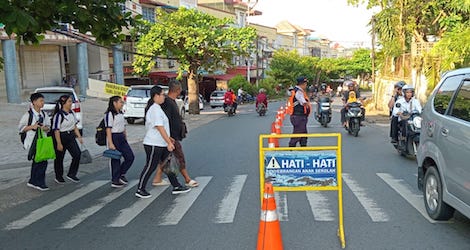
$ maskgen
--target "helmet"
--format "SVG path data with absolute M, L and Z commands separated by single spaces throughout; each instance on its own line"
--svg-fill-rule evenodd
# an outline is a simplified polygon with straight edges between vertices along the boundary
M 403 93 L 406 93 L 407 90 L 411 90 L 414 94 L 414 90 L 415 90 L 413 86 L 411 85 L 404 85 L 402 88 Z
M 232 88 L 229 88 L 228 90 L 229 92 L 233 92 Z
M 397 88 L 402 88 L 407 84 L 403 81 L 399 81 L 395 83 L 394 87 Z
M 265 91 L 264 87 L 263 89 L 262 87 L 260 90 L 259 88 L 259 93 L 264 93 Z
M 344 83 L 345 86 L 348 87 L 354 86 L 354 82 L 350 80 L 346 80 Z
M 322 83 L 320 87 L 321 92 L 322 91 L 326 91 L 327 87 L 328 86 L 324 83 Z

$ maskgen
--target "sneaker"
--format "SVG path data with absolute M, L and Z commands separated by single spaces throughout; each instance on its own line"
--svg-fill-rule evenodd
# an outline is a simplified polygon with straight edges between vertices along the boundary
M 126 185 L 120 182 L 112 182 L 111 185 L 111 187 L 116 188 L 121 188 L 125 186 Z
M 123 175 L 119 178 L 119 182 L 123 184 L 128 184 L 128 182 L 127 178 Z
M 56 183 L 61 184 L 65 184 L 65 181 L 63 177 L 57 178 L 56 176 L 55 181 Z
M 80 182 L 80 179 L 75 176 L 71 176 L 67 175 L 66 177 L 68 177 L 66 178 L 73 182 L 78 183 Z
M 152 195 L 145 190 L 140 190 L 139 188 L 135 194 L 136 197 L 142 198 L 146 199 L 144 198 L 150 198 Z
M 172 193 L 173 194 L 177 194 L 186 193 L 192 190 L 191 189 L 191 188 L 184 186 L 181 186 L 173 188 Z
M 30 187 L 36 189 L 36 185 L 33 184 L 29 182 L 26 184 L 29 188 Z
M 153 182 L 152 185 L 155 186 L 161 186 L 170 185 L 170 184 L 167 180 L 163 179 L 162 180 L 161 182 Z
M 44 185 L 40 186 L 36 186 L 36 190 L 37 189 L 41 191 L 45 191 L 49 190 L 49 187 L 45 186 L 47 185 Z

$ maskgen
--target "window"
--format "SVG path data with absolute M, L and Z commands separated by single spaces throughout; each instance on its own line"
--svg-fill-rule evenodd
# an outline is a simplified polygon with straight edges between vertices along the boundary
M 462 80 L 463 76 L 459 75 L 457 76 L 452 76 L 445 79 L 443 83 L 438 90 L 434 98 L 434 103 L 433 103 L 435 111 L 439 113 L 444 115 L 446 111 L 450 104 L 450 101 L 455 92 L 459 86 Z
M 132 50 L 132 45 L 131 43 L 127 43 L 123 42 L 122 51 L 123 58 L 123 62 L 130 63 L 128 62 L 132 62 L 132 54 L 130 53 Z
M 452 108 L 453 109 L 449 112 L 451 116 L 470 122 L 470 80 L 466 80 L 468 81 L 465 81 L 461 88 L 458 92 L 454 101 Z
M 154 8 L 142 7 L 142 15 L 143 19 L 152 23 L 155 23 L 155 10 Z

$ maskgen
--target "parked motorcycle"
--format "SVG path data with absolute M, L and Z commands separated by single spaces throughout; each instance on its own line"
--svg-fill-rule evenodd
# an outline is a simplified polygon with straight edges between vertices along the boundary
M 323 127 L 327 127 L 327 124 L 330 123 L 331 119 L 331 106 L 330 98 L 328 97 L 322 97 L 317 103 L 317 111 L 315 115 L 315 118 Z
M 398 135 L 398 142 L 393 146 L 396 148 L 400 155 L 407 157 L 416 157 L 417 150 L 419 145 L 419 140 L 421 128 L 421 123 L 422 119 L 419 113 L 415 112 L 411 114 L 406 112 L 401 116 L 405 121 L 406 126 L 399 126 Z
M 362 115 L 362 111 L 361 106 L 363 105 L 359 102 L 351 102 L 353 103 L 348 103 L 346 106 L 346 121 L 347 123 L 345 127 L 349 134 L 353 134 L 356 138 L 357 137 L 360 130 Z
M 259 103 L 257 108 L 256 109 L 256 110 L 260 117 L 261 116 L 265 116 L 267 108 L 266 107 L 264 103 Z
M 234 116 L 235 114 L 235 107 L 232 105 L 226 105 L 224 109 L 225 112 L 227 112 L 228 116 Z

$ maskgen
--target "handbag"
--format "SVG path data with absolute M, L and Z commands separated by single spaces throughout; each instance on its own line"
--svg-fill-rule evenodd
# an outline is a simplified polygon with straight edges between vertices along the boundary
M 186 138 L 186 135 L 188 131 L 187 132 L 187 127 L 184 121 L 182 121 L 181 128 L 181 139 Z
M 103 152 L 103 156 L 109 158 L 113 159 L 117 159 L 119 160 L 121 158 L 122 154 L 120 151 L 116 150 L 115 150 L 108 149 Z
M 87 150 L 83 144 L 81 147 L 81 151 L 80 164 L 87 164 L 92 163 L 92 157 L 88 149 Z
M 45 135 L 42 129 L 38 128 L 37 134 L 38 133 L 36 145 L 36 150 L 34 158 L 34 162 L 37 162 L 35 163 L 46 161 L 50 159 L 55 159 L 56 157 L 54 146 L 53 142 L 52 137 L 48 136 Z
M 166 174 L 178 174 L 179 170 L 179 164 L 178 159 L 172 154 L 174 153 L 170 153 L 166 160 L 164 162 L 164 166 L 163 164 L 162 171 Z

